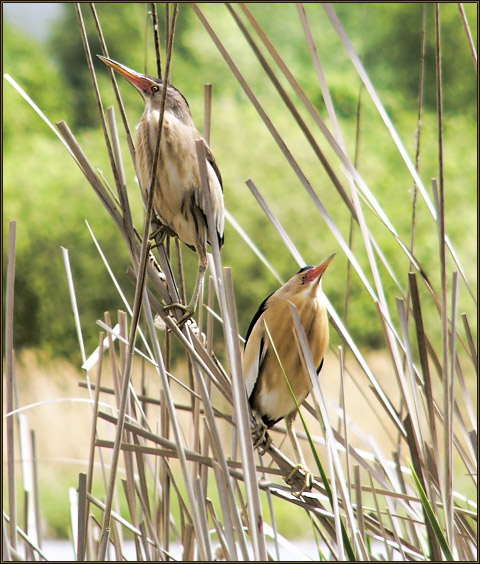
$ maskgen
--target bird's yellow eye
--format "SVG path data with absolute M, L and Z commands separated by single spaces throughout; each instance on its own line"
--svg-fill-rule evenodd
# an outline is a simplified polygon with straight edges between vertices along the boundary
M 159 89 L 160 88 L 156 85 L 153 85 L 151 88 L 151 90 L 153 93 L 158 91 Z

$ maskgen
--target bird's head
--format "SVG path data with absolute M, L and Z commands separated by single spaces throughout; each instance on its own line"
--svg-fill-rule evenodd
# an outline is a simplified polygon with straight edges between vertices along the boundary
M 325 272 L 335 255 L 335 252 L 317 266 L 306 266 L 302 268 L 283 286 L 282 290 L 284 290 L 287 298 L 292 300 L 312 298 L 317 294 L 321 285 L 321 280 Z
M 97 55 L 105 64 L 120 74 L 134 86 L 141 95 L 145 102 L 154 108 L 159 108 L 161 103 L 164 81 L 158 78 L 137 72 L 124 65 L 104 56 Z M 166 108 L 176 112 L 187 111 L 189 114 L 188 102 L 178 89 L 169 84 L 167 90 Z

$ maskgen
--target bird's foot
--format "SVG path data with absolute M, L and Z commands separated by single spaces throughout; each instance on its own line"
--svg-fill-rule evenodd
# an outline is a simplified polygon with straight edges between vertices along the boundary
M 263 456 L 272 444 L 272 440 L 267 431 L 268 429 L 266 425 L 261 421 L 257 422 L 252 432 L 253 446 L 254 449 L 258 449 L 259 455 Z
M 177 326 L 181 326 L 187 321 L 192 318 L 195 312 L 195 308 L 190 305 L 186 306 L 186 305 L 179 303 L 172 303 L 164 306 L 164 310 L 168 311 L 176 308 L 180 309 L 184 311 L 184 315 L 177 321 Z
M 149 240 L 152 241 L 156 241 L 150 245 L 152 250 L 161 246 L 166 237 L 167 233 L 164 225 L 161 225 L 155 229 L 154 230 L 149 236 Z M 159 240 L 157 242 L 156 237 L 160 236 Z
M 302 464 L 296 464 L 293 468 L 291 472 L 284 478 L 285 482 L 293 488 L 295 484 L 302 480 L 303 480 L 303 485 L 298 489 L 294 492 L 296 496 L 301 496 L 304 492 L 312 490 L 313 484 L 313 474 Z M 303 472 L 304 476 L 301 476 Z

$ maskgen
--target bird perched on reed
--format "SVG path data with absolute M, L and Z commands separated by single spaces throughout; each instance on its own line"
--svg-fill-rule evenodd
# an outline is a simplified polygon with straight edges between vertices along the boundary
M 180 304 L 171 304 L 166 307 L 181 307 L 186 313 L 179 322 L 185 321 L 194 314 L 207 266 L 208 227 L 207 222 L 207 201 L 201 179 L 196 147 L 196 142 L 202 138 L 194 124 L 187 100 L 174 86 L 168 83 L 160 146 L 159 160 L 155 178 L 153 205 L 161 225 L 162 234 L 176 236 L 188 246 L 196 251 L 199 257 L 198 275 L 191 300 L 187 306 Z M 102 61 L 129 81 L 141 95 L 144 101 L 144 112 L 137 127 L 136 144 L 136 169 L 140 185 L 145 194 L 149 190 L 153 166 L 161 108 L 162 92 L 165 85 L 163 80 L 137 72 L 109 58 L 98 56 Z M 205 142 L 209 192 L 214 225 L 220 248 L 224 244 L 224 208 L 222 178 L 212 152 Z
M 322 366 L 324 356 L 329 340 L 329 330 L 325 299 L 321 284 L 322 277 L 333 258 L 333 254 L 316 267 L 306 266 L 262 302 L 247 331 L 243 363 L 243 368 L 247 394 L 256 423 L 253 434 L 255 447 L 272 443 L 266 431 L 285 417 L 289 436 L 297 458 L 298 466 L 303 466 L 304 462 L 302 454 L 292 429 L 293 422 L 297 411 L 297 405 L 292 395 L 292 391 L 299 406 L 309 394 L 309 387 L 298 349 L 294 339 L 294 323 L 289 303 L 294 304 L 298 312 L 318 374 Z M 305 489 L 312 486 L 306 483 Z

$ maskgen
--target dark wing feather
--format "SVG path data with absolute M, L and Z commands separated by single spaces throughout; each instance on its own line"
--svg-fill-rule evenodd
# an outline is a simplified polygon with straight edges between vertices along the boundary
M 261 371 L 261 366 L 263 362 L 264 358 L 262 358 L 262 354 L 264 349 L 265 341 L 263 335 L 260 340 L 260 343 L 258 353 L 258 374 L 259 375 Z M 258 375 L 255 382 L 255 384 L 249 397 L 250 404 L 253 408 L 253 398 L 254 398 L 259 381 Z
M 220 171 L 216 162 L 214 155 L 209 146 L 205 143 L 206 158 L 208 163 L 211 165 L 218 179 L 223 193 L 223 183 Z
M 323 366 L 324 362 L 324 358 L 322 358 L 322 359 L 319 366 L 318 365 L 317 371 L 317 375 L 319 374 Z
M 268 299 L 273 295 L 273 291 L 269 296 L 266 297 L 260 305 L 257 311 L 252 319 L 248 328 L 247 331 L 245 338 L 245 346 L 251 333 L 256 323 L 262 314 L 266 309 Z
M 223 183 L 220 171 L 212 151 L 205 141 L 204 145 L 206 154 L 206 160 L 211 166 L 216 175 L 220 185 L 223 194 Z M 218 233 L 218 240 L 220 249 L 224 243 L 224 234 Z M 206 216 L 205 221 L 206 223 Z

